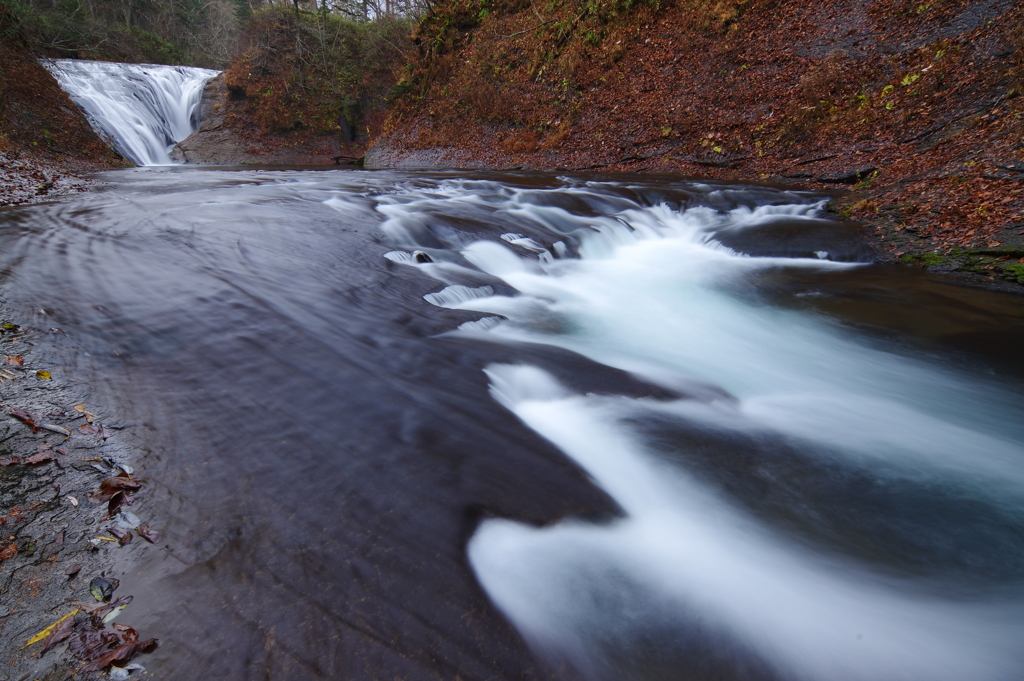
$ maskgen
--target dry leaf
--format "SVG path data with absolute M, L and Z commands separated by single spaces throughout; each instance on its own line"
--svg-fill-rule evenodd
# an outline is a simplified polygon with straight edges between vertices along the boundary
M 37 464 L 44 463 L 53 459 L 52 454 L 48 451 L 43 451 L 25 459 L 25 464 Z
M 86 417 L 88 423 L 92 423 L 96 417 L 94 413 L 89 412 L 84 404 L 80 404 L 73 407 L 76 411 L 83 413 Z
M 13 366 L 20 367 L 24 367 L 24 362 L 22 356 L 5 356 L 7 364 Z
M 25 411 L 16 407 L 11 407 L 8 412 L 12 416 L 31 428 L 33 433 L 37 433 L 40 429 L 35 423 L 33 418 Z
M 76 609 L 62 617 L 54 623 L 41 631 L 31 638 L 22 648 L 23 649 L 26 647 L 44 639 L 50 636 L 54 629 L 63 622 L 79 612 L 80 610 Z
M 142 537 L 151 543 L 155 544 L 160 541 L 160 536 L 159 532 L 152 530 L 147 524 L 136 528 L 140 536 Z
M 121 645 L 114 650 L 82 667 L 81 672 L 101 671 L 116 661 L 125 661 L 131 659 L 136 653 L 147 651 L 156 646 L 159 641 L 154 638 L 144 641 L 128 642 Z

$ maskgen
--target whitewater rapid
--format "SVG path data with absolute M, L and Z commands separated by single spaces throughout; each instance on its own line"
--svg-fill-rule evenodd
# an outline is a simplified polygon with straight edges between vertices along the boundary
M 85 113 L 92 126 L 126 158 L 139 165 L 171 165 L 170 152 L 176 143 L 182 141 L 197 128 L 203 86 L 217 71 L 192 67 L 58 59 L 42 61 L 69 96 Z
M 564 187 L 539 192 L 458 180 L 378 198 L 384 232 L 408 249 L 388 254 L 389 260 L 417 268 L 449 285 L 425 298 L 432 305 L 484 314 L 449 334 L 500 345 L 543 344 L 570 350 L 678 393 L 676 400 L 574 393 L 545 371 L 530 365 L 493 364 L 486 372 L 493 398 L 571 458 L 621 507 L 621 517 L 601 521 L 570 519 L 543 529 L 503 519 L 484 520 L 468 544 L 469 561 L 488 595 L 541 655 L 598 679 L 757 678 L 845 681 L 999 681 L 1022 678 L 1024 518 L 1024 402 L 1017 387 L 889 347 L 809 312 L 781 309 L 749 294 L 752 282 L 774 271 L 836 272 L 863 265 L 830 260 L 827 241 L 801 255 L 754 257 L 722 245 L 730 232 L 768 230 L 781 219 L 797 226 L 823 220 L 822 202 L 815 196 L 780 192 L 768 206 L 708 186 L 696 201 L 660 200 L 657 193 L 627 183 L 566 181 Z M 494 226 L 528 225 L 534 238 L 511 230 L 498 239 L 475 240 L 449 227 L 438 216 L 470 217 Z M 326 203 L 347 210 L 337 197 Z

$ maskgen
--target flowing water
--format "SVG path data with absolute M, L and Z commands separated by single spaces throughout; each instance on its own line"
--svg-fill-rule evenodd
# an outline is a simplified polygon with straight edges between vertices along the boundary
M 175 144 L 183 140 L 197 128 L 201 97 L 205 83 L 220 72 L 193 67 L 89 61 L 85 60 L 57 59 L 43 62 L 71 98 L 85 113 L 90 122 L 100 135 L 109 141 L 122 156 L 139 165 L 167 165 L 173 163 L 169 155 Z
M 996 681 L 1024 678 L 1024 367 L 1015 345 L 1024 326 L 1024 300 L 871 263 L 856 228 L 823 213 L 823 195 L 768 187 L 691 182 L 677 178 L 175 168 L 105 172 L 106 189 L 71 201 L 0 211 L 0 292 L 44 328 L 60 327 L 40 342 L 66 361 L 65 376 L 94 388 L 89 404 L 143 437 L 148 490 L 132 509 L 164 531 L 166 548 L 146 551 L 123 588 L 137 596 L 124 620 L 162 643 L 145 665 L 163 678 L 463 678 Z

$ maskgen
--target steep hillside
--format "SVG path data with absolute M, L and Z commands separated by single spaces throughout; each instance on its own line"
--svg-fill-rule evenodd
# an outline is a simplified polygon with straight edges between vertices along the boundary
M 0 78 L 0 187 L 0 205 L 23 202 L 80 189 L 85 183 L 70 173 L 122 165 L 123 161 L 91 128 L 80 110 L 75 106 L 46 69 L 41 66 L 22 41 L 16 26 L 12 25 L 4 4 L 0 2 Z
M 175 158 L 192 163 L 324 164 L 353 159 L 364 154 L 368 130 L 381 122 L 386 98 L 410 56 L 409 21 L 387 17 L 373 22 L 358 22 L 322 13 L 294 12 L 282 7 L 271 7 L 252 14 L 244 29 L 238 53 L 223 75 L 206 86 L 201 128 L 176 148 Z
M 418 26 L 416 67 L 399 86 L 402 95 L 367 160 L 372 165 L 597 169 L 611 171 L 669 171 L 695 175 L 855 188 L 835 203 L 844 214 L 871 221 L 878 244 L 893 257 L 1024 282 L 1024 120 L 1024 6 L 1012 0 L 762 0 L 551 0 L 547 2 L 445 0 Z

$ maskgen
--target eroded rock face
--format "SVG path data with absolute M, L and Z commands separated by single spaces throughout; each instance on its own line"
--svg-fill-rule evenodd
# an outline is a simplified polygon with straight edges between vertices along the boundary
M 309 138 L 298 133 L 268 134 L 261 131 L 254 125 L 247 123 L 244 115 L 245 99 L 231 92 L 226 85 L 222 74 L 210 80 L 204 90 L 201 111 L 201 123 L 194 133 L 174 147 L 171 156 L 176 162 L 210 165 L 333 165 L 337 162 L 344 163 L 348 154 L 336 135 Z

